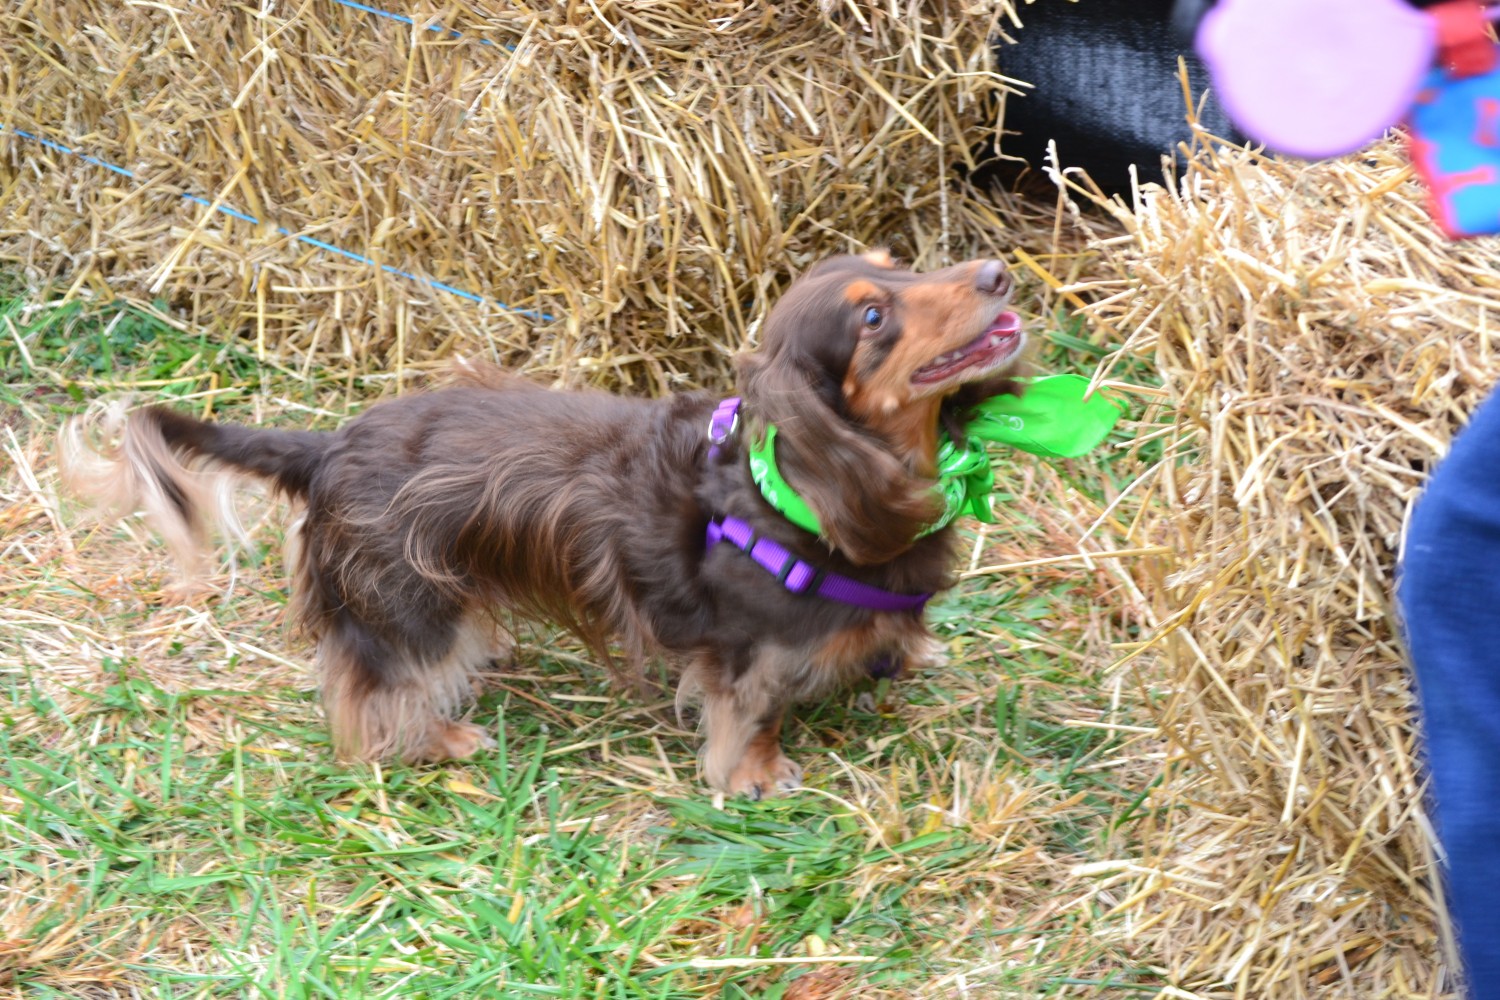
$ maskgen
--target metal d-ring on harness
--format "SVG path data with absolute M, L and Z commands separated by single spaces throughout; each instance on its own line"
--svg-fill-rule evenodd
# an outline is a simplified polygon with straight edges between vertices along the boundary
M 896 593 L 866 584 L 845 576 L 821 569 L 798 558 L 779 542 L 769 538 L 759 537 L 748 522 L 726 515 L 715 515 L 707 525 L 706 548 L 710 549 L 720 542 L 727 542 L 746 554 L 792 594 L 809 594 L 831 601 L 882 612 L 919 611 L 933 595 Z M 730 397 L 719 404 L 711 417 L 708 432 L 710 462 L 716 460 L 720 449 L 738 429 L 740 397 Z

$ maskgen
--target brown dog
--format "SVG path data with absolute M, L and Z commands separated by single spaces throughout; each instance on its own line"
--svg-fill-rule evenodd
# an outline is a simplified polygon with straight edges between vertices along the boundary
M 294 616 L 316 641 L 322 697 L 339 755 L 354 759 L 463 757 L 490 741 L 480 727 L 455 720 L 477 670 L 502 651 L 497 611 L 565 623 L 605 658 L 614 640 L 634 664 L 662 652 L 684 662 L 680 697 L 702 703 L 703 775 L 714 788 L 757 796 L 797 786 L 801 770 L 781 753 L 780 732 L 785 708 L 871 672 L 886 672 L 934 647 L 920 608 L 926 596 L 952 582 L 949 530 L 921 535 L 942 508 L 932 489 L 940 425 L 984 397 L 1017 390 L 1007 375 L 1024 341 L 1007 306 L 1012 284 L 999 261 L 977 260 L 920 276 L 878 253 L 827 260 L 792 285 L 765 321 L 762 351 L 742 359 L 739 412 L 702 392 L 649 402 L 594 392 L 552 392 L 510 375 L 470 375 L 452 387 L 378 404 L 336 432 L 281 431 L 204 423 L 157 406 L 139 410 L 113 428 L 85 419 L 64 433 L 63 470 L 73 486 L 122 512 L 142 507 L 185 565 L 203 548 L 203 507 L 226 473 L 259 476 L 304 509 L 294 566 Z M 752 479 L 746 449 L 774 424 L 776 465 L 816 515 L 822 536 L 788 523 Z M 103 461 L 83 442 L 117 436 Z

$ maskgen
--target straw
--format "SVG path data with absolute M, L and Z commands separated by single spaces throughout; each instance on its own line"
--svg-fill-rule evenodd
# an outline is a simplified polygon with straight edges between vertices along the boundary
M 994 145 L 1005 81 L 992 70 L 991 43 L 1011 5 L 938 4 L 916 16 L 877 6 L 807 3 L 778 7 L 542 5 L 528 11 L 490 2 L 411 6 L 395 22 L 373 9 L 325 0 L 267 8 L 206 1 L 181 9 L 75 0 L 55 5 L 28 3 L 0 17 L 11 43 L 0 56 L 0 77 L 9 81 L 0 111 L 0 259 L 19 264 L 37 287 L 56 279 L 95 295 L 167 300 L 189 324 L 255 340 L 273 360 L 381 371 L 463 352 L 560 378 L 659 392 L 675 385 L 722 381 L 771 301 L 800 268 L 831 253 L 885 246 L 923 266 L 944 262 L 960 248 L 1004 246 L 985 197 L 950 191 L 947 169 Z M 17 130 L 75 151 L 74 155 L 14 136 Z
M 1443 990 L 1446 925 L 1439 912 L 1430 824 L 1424 813 L 1412 694 L 1390 598 L 1406 511 L 1454 432 L 1495 381 L 1488 317 L 1500 306 L 1495 239 L 1447 244 L 1429 219 L 1400 143 L 1381 144 L 1361 156 L 1322 164 L 1281 162 L 1205 141 L 1174 188 L 1139 192 L 1133 212 L 1115 210 L 1129 238 L 1098 241 L 1099 280 L 1078 287 L 1094 323 L 1129 335 L 1116 357 L 1149 360 L 1173 399 L 1163 464 L 1145 486 L 1158 500 L 1141 515 L 1136 541 L 1161 546 L 1132 570 L 1152 606 L 1152 633 L 1113 667 L 1137 685 L 1164 741 L 1147 821 L 1136 831 L 1144 851 L 1141 874 L 1110 888 L 1119 932 L 1183 987 L 1234 997 L 1433 996 Z

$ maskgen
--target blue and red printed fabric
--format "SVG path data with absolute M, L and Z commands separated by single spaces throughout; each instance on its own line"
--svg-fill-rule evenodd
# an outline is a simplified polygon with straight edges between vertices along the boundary
M 1431 71 L 1411 110 L 1408 123 L 1411 159 L 1428 186 L 1431 215 L 1451 238 L 1500 233 L 1500 67 L 1474 76 L 1457 77 L 1441 66 Z

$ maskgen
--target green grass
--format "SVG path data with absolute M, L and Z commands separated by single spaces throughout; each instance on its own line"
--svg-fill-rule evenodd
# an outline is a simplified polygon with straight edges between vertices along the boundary
M 1129 853 L 1129 827 L 1146 794 L 1117 729 L 1082 722 L 1130 723 L 1112 707 L 1104 669 L 1129 627 L 1100 621 L 1110 585 L 1073 567 L 968 579 L 934 605 L 931 620 L 951 651 L 950 665 L 804 707 L 788 729 L 788 750 L 808 771 L 807 791 L 767 803 L 714 799 L 695 782 L 693 733 L 678 727 L 667 698 L 643 705 L 612 686 L 577 645 L 544 630 L 525 636 L 517 663 L 479 702 L 473 717 L 502 738 L 499 750 L 443 767 L 344 767 L 332 759 L 307 668 L 309 650 L 282 627 L 286 595 L 276 510 L 253 503 L 255 541 L 226 593 L 184 606 L 165 595 L 166 561 L 140 528 L 90 529 L 49 510 L 50 437 L 62 416 L 97 394 L 129 388 L 223 418 L 325 428 L 393 386 L 390 379 L 263 363 L 236 341 L 177 324 L 163 306 L 39 305 L 17 298 L 0 303 L 0 419 L 13 435 L 0 487 L 0 550 L 6 553 L 0 625 L 0 988 L 25 997 L 683 997 L 1146 996 L 1162 985 L 1095 930 L 1104 903 L 1069 873 L 1075 864 Z M 1132 474 L 1127 462 L 1113 455 L 1093 468 L 1001 467 L 1004 523 L 991 530 L 979 562 L 1055 554 L 1067 526 L 1021 482 L 1029 472 L 1096 505 Z

